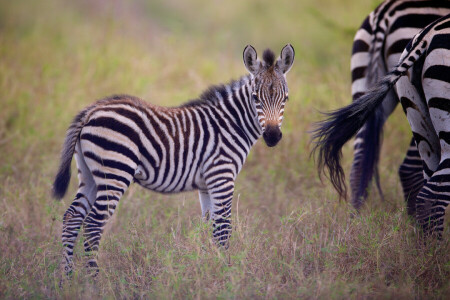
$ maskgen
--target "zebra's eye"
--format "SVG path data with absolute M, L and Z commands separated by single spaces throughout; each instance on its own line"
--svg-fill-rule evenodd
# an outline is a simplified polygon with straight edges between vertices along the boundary
M 256 93 L 254 93 L 253 92 L 252 97 L 255 102 L 255 103 L 259 103 L 260 101 Z

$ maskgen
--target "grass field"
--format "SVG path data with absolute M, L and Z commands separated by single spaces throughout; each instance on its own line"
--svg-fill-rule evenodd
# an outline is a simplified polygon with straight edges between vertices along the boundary
M 397 172 L 410 138 L 410 131 L 403 113 L 399 108 L 386 125 L 380 171 L 385 202 L 374 192 L 360 215 L 354 216 L 350 204 L 339 201 L 330 184 L 319 180 L 310 152 L 310 132 L 313 123 L 321 118 L 319 110 L 334 109 L 350 102 L 350 55 L 353 35 L 364 18 L 380 2 L 372 0 L 236 1 L 109 1 L 5 0 L 0 4 L 0 298 L 82 298 L 271 299 L 361 299 L 384 298 L 448 299 L 450 292 L 450 251 L 448 219 L 443 241 L 423 240 L 413 221 L 407 217 Z M 290 92 L 283 125 L 283 139 L 277 147 L 268 149 L 262 141 L 257 143 L 237 180 L 233 208 L 233 233 L 229 250 L 221 251 L 210 242 L 210 227 L 201 222 L 197 192 L 163 196 L 132 185 L 121 201 L 100 247 L 100 274 L 94 282 L 83 267 L 82 241 L 76 249 L 77 271 L 70 283 L 60 284 L 61 235 L 62 217 L 76 192 L 77 180 L 73 175 L 68 195 L 60 203 L 49 197 L 66 129 L 75 113 L 95 100 L 115 93 L 127 93 L 160 105 L 177 105 L 196 97 L 211 84 L 227 82 L 246 73 L 242 60 L 242 49 L 250 43 L 261 53 L 268 46 L 278 53 L 287 42 L 295 46 L 296 58 L 288 77 Z M 351 164 L 351 145 L 347 145 L 344 152 L 346 171 Z

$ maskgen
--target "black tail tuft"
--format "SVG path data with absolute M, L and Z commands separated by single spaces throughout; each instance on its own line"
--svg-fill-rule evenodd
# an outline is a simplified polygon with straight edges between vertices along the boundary
M 53 186 L 52 190 L 52 194 L 55 199 L 59 200 L 63 198 L 67 191 L 71 176 L 70 164 L 66 165 L 68 166 L 61 166 L 61 167 L 56 176 Z
M 371 117 L 373 127 L 370 131 L 377 131 L 377 136 L 372 145 L 374 147 L 365 147 L 375 152 L 370 155 L 370 159 L 364 163 L 371 168 L 370 178 L 374 171 L 377 178 L 377 173 L 376 164 L 378 159 L 379 153 L 378 149 L 381 141 L 381 132 L 382 120 L 380 116 L 376 116 L 380 110 L 380 106 L 388 93 L 398 80 L 407 73 L 408 69 L 425 53 L 427 42 L 423 38 L 423 33 L 420 33 L 416 38 L 411 41 L 406 48 L 398 65 L 394 69 L 378 82 L 375 86 L 349 105 L 338 110 L 324 114 L 328 117 L 317 124 L 313 132 L 313 141 L 315 145 L 312 151 L 313 156 L 318 150 L 318 170 L 320 176 L 324 169 L 328 169 L 330 179 L 333 185 L 338 192 L 340 197 L 346 199 L 346 188 L 344 174 L 340 161 L 342 155 L 341 150 L 344 144 L 353 137 Z
M 345 143 L 351 139 L 361 128 L 369 118 L 373 116 L 389 91 L 391 87 L 395 84 L 396 80 L 390 76 L 386 76 L 383 80 L 367 93 L 349 105 L 340 109 L 324 114 L 328 117 L 322 121 L 317 123 L 313 133 L 313 141 L 315 145 L 312 152 L 314 155 L 318 150 L 318 167 L 319 175 L 322 173 L 324 168 L 328 169 L 329 177 L 334 187 L 339 194 L 340 198 L 346 199 L 347 187 L 346 189 L 344 172 L 341 166 L 340 162 L 342 155 L 341 150 Z
M 71 173 L 71 164 L 72 158 L 75 152 L 75 147 L 81 130 L 84 125 L 86 116 L 88 111 L 92 109 L 96 104 L 88 107 L 81 111 L 73 120 L 67 132 L 63 146 L 61 154 L 61 160 L 58 172 L 55 178 L 52 190 L 52 194 L 54 198 L 59 199 L 63 198 L 67 190 L 70 181 Z

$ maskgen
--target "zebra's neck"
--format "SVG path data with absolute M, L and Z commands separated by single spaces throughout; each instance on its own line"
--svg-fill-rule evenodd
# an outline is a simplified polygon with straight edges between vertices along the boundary
M 215 107 L 220 110 L 224 117 L 232 126 L 235 130 L 235 133 L 246 139 L 249 147 L 248 151 L 262 135 L 262 129 L 259 123 L 255 106 L 251 96 L 252 90 L 252 85 L 251 76 L 247 75 L 242 77 L 238 80 L 232 82 L 226 85 L 218 87 L 213 87 L 210 91 L 214 92 L 214 96 L 217 100 Z
M 239 135 L 239 138 L 244 140 L 248 151 L 262 135 L 262 129 L 258 121 L 256 109 L 251 96 L 252 88 L 251 76 L 247 75 L 240 78 L 225 85 L 212 86 L 207 90 L 196 100 L 184 104 L 180 107 L 193 107 L 197 109 L 208 111 L 213 111 L 217 113 L 216 121 L 218 126 L 225 127 L 225 131 L 232 135 Z M 220 118 L 227 123 L 218 122 Z

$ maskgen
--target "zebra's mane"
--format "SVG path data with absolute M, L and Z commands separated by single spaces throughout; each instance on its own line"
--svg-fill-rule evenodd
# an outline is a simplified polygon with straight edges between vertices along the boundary
M 269 68 L 274 65 L 275 59 L 275 55 L 273 51 L 269 49 L 266 49 L 263 53 L 263 60 L 265 63 L 267 68 Z
M 228 87 L 232 90 L 238 89 L 250 81 L 249 75 L 248 75 L 240 78 L 240 79 L 231 81 L 227 84 L 223 84 L 213 85 L 208 88 L 196 99 L 191 100 L 179 106 L 180 108 L 200 106 L 201 105 L 208 105 L 217 103 L 228 97 L 228 93 L 227 89 Z

